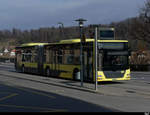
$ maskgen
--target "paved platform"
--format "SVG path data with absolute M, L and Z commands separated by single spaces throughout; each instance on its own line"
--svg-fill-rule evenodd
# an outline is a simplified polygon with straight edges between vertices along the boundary
M 95 93 L 100 95 L 115 96 L 123 96 L 134 97 L 135 95 L 140 97 L 140 94 L 142 97 L 144 93 L 147 97 L 148 98 L 150 98 L 150 94 L 148 90 L 148 92 L 143 92 L 142 89 L 137 91 L 135 85 L 134 87 L 129 85 L 129 84 L 127 83 L 131 81 L 112 82 L 100 83 L 98 83 L 97 88 L 99 90 L 95 91 L 95 84 L 93 83 L 89 83 L 85 82 L 83 83 L 83 87 L 81 87 L 81 82 L 79 81 L 68 80 L 60 78 L 49 77 L 41 76 L 26 74 L 18 73 L 18 74 L 14 76 L 13 77 L 11 73 L 7 72 L 6 74 L 5 72 L 5 76 L 11 76 L 13 78 L 23 80 L 35 82 L 42 84 L 44 84 L 51 85 L 52 89 L 56 89 L 52 87 L 57 87 L 57 89 L 58 90 L 51 90 L 51 92 L 57 93 L 61 92 L 60 93 L 64 92 L 63 89 L 64 87 L 66 91 L 67 87 L 69 89 L 82 91 L 91 93 Z M 19 84 L 26 87 L 30 87 L 34 88 L 36 87 L 32 87 L 32 85 L 27 86 L 26 84 Z M 39 88 L 39 90 L 44 90 L 43 88 Z M 127 87 L 121 88 L 123 87 L 121 86 L 129 86 Z M 116 87 L 111 87 L 114 86 Z M 60 87 L 61 89 L 58 88 Z

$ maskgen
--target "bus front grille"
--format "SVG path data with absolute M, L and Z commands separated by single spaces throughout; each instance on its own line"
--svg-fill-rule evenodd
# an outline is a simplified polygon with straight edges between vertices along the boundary
M 121 71 L 104 71 L 104 74 L 106 78 L 123 78 L 124 74 L 125 73 L 121 73 Z

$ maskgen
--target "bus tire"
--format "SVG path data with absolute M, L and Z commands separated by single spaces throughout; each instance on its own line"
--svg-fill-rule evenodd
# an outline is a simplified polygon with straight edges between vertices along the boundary
M 76 68 L 75 70 L 74 68 L 73 75 L 73 80 L 77 81 L 80 80 L 80 71 Z
M 46 68 L 46 76 L 49 77 L 50 75 L 50 69 L 48 68 Z

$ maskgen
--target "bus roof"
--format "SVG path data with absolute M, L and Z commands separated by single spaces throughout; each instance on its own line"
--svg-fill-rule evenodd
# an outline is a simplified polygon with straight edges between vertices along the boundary
M 78 38 L 76 39 L 62 40 L 60 42 L 50 43 L 26 43 L 21 45 L 20 47 L 29 47 L 36 46 L 45 45 L 49 45 L 62 44 L 69 44 L 80 43 L 80 38 Z M 98 40 L 98 42 L 129 42 L 126 40 Z M 86 41 L 87 42 L 94 42 L 95 40 L 91 38 L 87 38 Z
M 49 43 L 24 43 L 26 44 L 22 44 L 21 47 L 28 47 L 37 46 L 40 45 L 38 46 L 42 45 L 45 45 Z
M 60 44 L 73 43 L 79 43 L 80 42 L 80 38 L 78 39 L 74 39 L 66 40 L 62 40 L 59 42 Z M 129 42 L 126 40 L 98 40 L 98 42 Z M 86 42 L 94 42 L 96 40 L 92 39 L 88 38 L 90 39 L 86 39 Z

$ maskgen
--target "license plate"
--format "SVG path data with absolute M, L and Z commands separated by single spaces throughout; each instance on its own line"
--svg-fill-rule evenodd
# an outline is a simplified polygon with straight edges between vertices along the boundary
M 115 81 L 116 79 L 117 78 L 112 78 L 112 81 Z

